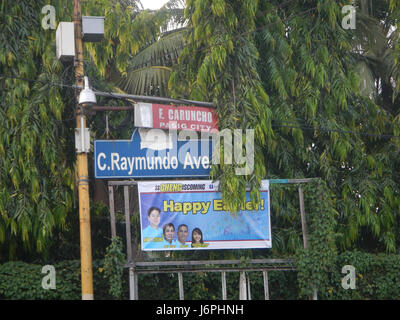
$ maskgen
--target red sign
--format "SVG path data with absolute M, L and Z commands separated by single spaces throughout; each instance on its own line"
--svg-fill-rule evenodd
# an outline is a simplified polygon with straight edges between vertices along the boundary
M 176 106 L 153 104 L 152 107 L 152 112 L 153 128 L 165 129 L 184 130 L 208 132 L 214 132 L 218 131 L 218 118 L 215 109 L 202 107 Z

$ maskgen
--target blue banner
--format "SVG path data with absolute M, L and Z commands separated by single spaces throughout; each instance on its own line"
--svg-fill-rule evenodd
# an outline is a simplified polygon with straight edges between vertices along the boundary
M 246 197 L 247 201 L 243 209 L 234 216 L 224 208 L 221 198 L 221 194 L 218 190 L 218 182 L 214 183 L 208 180 L 199 180 L 195 181 L 173 181 L 139 182 L 138 187 L 141 228 L 141 238 L 142 250 L 146 251 L 159 250 L 225 249 L 266 248 L 271 248 L 271 241 L 269 199 L 269 180 L 262 181 L 262 187 L 260 192 L 261 202 L 258 208 L 253 208 L 248 191 Z
M 131 140 L 94 140 L 94 158 L 95 178 L 102 178 L 106 179 L 117 178 L 138 178 L 183 177 L 208 177 L 210 172 L 212 157 L 212 139 L 198 140 L 188 140 L 178 141 L 176 131 L 171 134 L 159 129 L 136 129 L 132 135 Z

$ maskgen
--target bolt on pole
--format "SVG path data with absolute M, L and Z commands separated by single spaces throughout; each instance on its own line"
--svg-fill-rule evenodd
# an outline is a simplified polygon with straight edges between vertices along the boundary
M 80 232 L 81 276 L 82 300 L 93 300 L 93 287 L 92 264 L 91 232 L 90 225 L 90 213 L 89 190 L 88 163 L 87 153 L 83 150 L 77 156 L 78 186 L 79 206 Z M 75 59 L 75 70 L 76 84 L 79 88 L 83 86 L 84 71 L 83 66 L 82 22 L 81 7 L 81 0 L 74 0 L 74 15 L 75 49 L 76 54 Z M 86 125 L 86 118 L 84 113 L 85 105 L 78 105 L 76 120 L 76 126 L 78 129 L 82 128 L 81 134 L 83 135 L 83 129 Z M 76 98 L 78 104 L 78 95 Z

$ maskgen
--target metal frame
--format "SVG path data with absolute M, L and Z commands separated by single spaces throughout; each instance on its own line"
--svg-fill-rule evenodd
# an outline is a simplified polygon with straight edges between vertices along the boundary
M 102 92 L 100 91 L 94 90 L 96 96 L 101 96 L 110 98 L 123 99 L 130 99 L 136 101 L 143 101 L 157 103 L 180 104 L 187 104 L 205 107 L 215 108 L 215 104 L 211 102 L 196 101 L 192 100 L 182 99 L 175 99 L 163 97 L 149 96 L 126 94 L 106 92 Z
M 158 261 L 148 262 L 134 261 L 132 254 L 131 230 L 129 206 L 129 186 L 137 185 L 137 181 L 128 180 L 126 181 L 108 181 L 110 212 L 111 234 L 112 238 L 117 236 L 116 227 L 114 193 L 114 186 L 124 186 L 124 208 L 126 228 L 125 227 L 126 234 L 127 262 L 123 267 L 129 269 L 130 300 L 138 300 L 138 274 L 173 273 L 178 273 L 179 300 L 184 300 L 183 277 L 183 273 L 194 272 L 221 272 L 222 296 L 222 300 L 227 300 L 226 279 L 226 272 L 240 272 L 239 289 L 239 300 L 251 300 L 250 280 L 246 273 L 249 272 L 262 272 L 264 288 L 264 296 L 265 300 L 269 300 L 268 271 L 295 271 L 294 259 L 253 259 L 249 261 L 244 266 L 242 261 L 238 260 L 213 260 L 191 261 Z M 315 179 L 270 179 L 270 184 L 299 184 L 298 190 L 299 194 L 300 210 L 304 248 L 308 249 L 307 238 L 307 227 L 304 203 L 304 195 L 300 184 L 310 182 Z M 312 299 L 317 300 L 317 290 L 315 289 Z

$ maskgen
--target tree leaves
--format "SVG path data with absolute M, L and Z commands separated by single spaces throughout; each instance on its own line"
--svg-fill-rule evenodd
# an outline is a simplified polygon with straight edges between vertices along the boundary
M 239 128 L 243 129 L 250 128 L 255 130 L 255 139 L 262 145 L 272 134 L 270 117 L 271 113 L 267 106 L 269 99 L 259 80 L 256 68 L 258 53 L 250 34 L 255 27 L 255 17 L 257 2 L 251 1 L 237 1 L 229 2 L 220 0 L 211 2 L 211 10 L 208 9 L 208 1 L 187 1 L 186 16 L 189 19 L 187 41 L 189 47 L 182 52 L 177 70 L 171 75 L 170 86 L 175 96 L 181 96 L 208 101 L 215 101 L 219 118 L 219 130 Z M 263 162 L 263 156 L 260 149 L 256 148 L 254 172 L 244 176 L 239 176 L 234 173 L 238 165 L 223 165 L 213 168 L 212 178 L 220 180 L 220 187 L 225 205 L 234 213 L 238 210 L 245 201 L 246 187 L 250 187 L 252 191 L 252 200 L 256 202 L 260 179 L 265 173 L 265 167 L 258 165 Z
M 220 180 L 223 197 L 233 212 L 243 194 L 236 189 L 245 187 L 247 182 L 271 176 L 286 177 L 320 177 L 327 181 L 330 189 L 337 197 L 335 204 L 341 212 L 338 229 L 343 233 L 338 239 L 339 247 L 348 247 L 359 236 L 359 228 L 366 227 L 371 231 L 371 235 L 389 251 L 394 250 L 393 242 L 398 216 L 398 210 L 393 199 L 398 197 L 397 176 L 397 137 L 390 140 L 381 134 L 397 132 L 398 119 L 390 115 L 397 105 L 392 98 L 398 79 L 394 57 L 399 47 L 397 37 L 393 31 L 390 38 L 383 35 L 399 16 L 390 11 L 385 1 L 374 2 L 372 9 L 360 16 L 357 33 L 341 28 L 340 6 L 332 0 L 300 2 L 280 9 L 274 1 L 254 2 L 256 10 L 247 7 L 248 3 L 225 2 L 225 13 L 217 9 L 220 2 L 215 2 L 216 9 L 207 11 L 208 1 L 187 1 L 186 16 L 189 20 L 188 48 L 183 49 L 179 64 L 171 76 L 170 85 L 175 96 L 215 101 L 220 121 L 220 128 L 253 127 L 256 133 L 255 163 L 264 162 L 264 171 L 259 168 L 249 177 L 234 177 L 233 166 L 223 165 L 219 168 L 213 168 L 212 177 Z M 382 198 L 383 185 L 392 185 L 394 195 L 389 201 Z M 399 9 L 392 0 L 391 10 Z M 216 32 L 209 34 L 208 27 Z M 218 53 L 218 48 L 226 49 Z
M 38 16 L 45 1 L 38 1 L 33 4 L 28 1 L 21 1 L 17 4 L 3 3 L 3 9 L 0 14 L 1 42 L 7 44 L 0 52 L 1 73 L 15 78 L 0 78 L 0 85 L 0 124 L 1 149 L 0 166 L 4 169 L 0 170 L 0 235 L 1 257 L 9 249 L 10 257 L 15 258 L 17 243 L 22 242 L 26 249 L 42 252 L 48 247 L 50 238 L 54 229 L 62 227 L 67 213 L 73 207 L 68 193 L 72 193 L 72 176 L 68 180 L 61 178 L 65 172 L 70 172 L 71 163 L 65 162 L 65 125 L 60 121 L 65 117 L 64 108 L 65 101 L 62 90 L 51 85 L 51 81 L 58 82 L 62 72 L 61 64 L 56 59 L 54 50 L 55 33 L 43 31 Z M 53 215 L 53 210 L 56 206 L 61 214 Z M 63 13 L 67 15 L 71 14 L 67 7 Z M 17 78 L 32 79 L 28 81 Z M 72 97 L 74 92 L 69 91 Z

